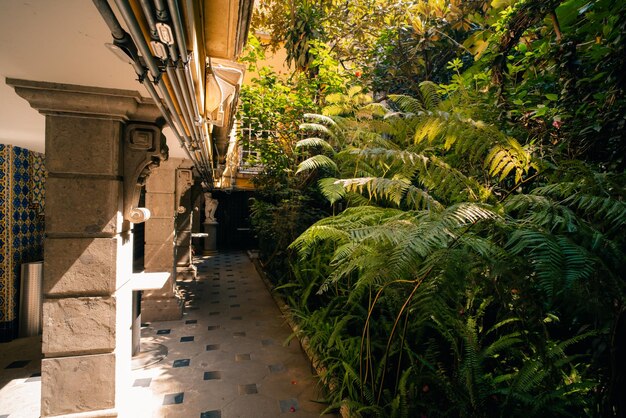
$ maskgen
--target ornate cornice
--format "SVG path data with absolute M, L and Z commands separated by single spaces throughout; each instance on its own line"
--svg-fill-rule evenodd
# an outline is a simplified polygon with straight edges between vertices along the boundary
M 27 100 L 32 107 L 45 115 L 65 115 L 79 117 L 84 117 L 114 119 L 122 121 L 133 121 L 154 122 L 161 117 L 161 113 L 151 99 L 145 98 L 135 91 L 118 89 L 113 89 L 85 86 L 7 78 L 6 84 L 13 87 L 18 95 Z

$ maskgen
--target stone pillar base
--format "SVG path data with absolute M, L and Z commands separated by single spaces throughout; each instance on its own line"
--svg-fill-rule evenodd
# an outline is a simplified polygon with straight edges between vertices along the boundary
M 217 252 L 217 230 L 218 222 L 203 222 L 204 232 L 209 235 L 204 238 L 204 248 L 203 255 L 215 255 Z
M 180 267 L 177 267 L 177 275 L 176 280 L 196 280 L 197 276 L 197 270 L 196 266 L 192 265 L 188 266 Z
M 177 295 L 173 297 L 165 297 L 161 298 L 155 297 L 143 298 L 141 306 L 141 321 L 146 322 L 179 320 L 183 317 L 184 299 Z

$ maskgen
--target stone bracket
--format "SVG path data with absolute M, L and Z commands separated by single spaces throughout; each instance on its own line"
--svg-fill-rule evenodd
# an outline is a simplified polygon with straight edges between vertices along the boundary
M 135 123 L 129 123 L 125 128 L 123 143 L 124 151 L 123 161 L 124 165 L 124 214 L 124 219 L 132 223 L 141 223 L 150 218 L 150 211 L 145 208 L 138 208 L 141 189 L 152 169 L 158 167 L 162 161 L 166 160 L 168 156 L 168 150 L 165 139 L 159 127 L 151 124 Z
M 184 194 L 189 190 L 194 183 L 192 169 L 190 168 L 178 168 L 176 171 L 175 201 L 177 213 L 182 214 L 187 210 L 181 203 L 181 199 Z

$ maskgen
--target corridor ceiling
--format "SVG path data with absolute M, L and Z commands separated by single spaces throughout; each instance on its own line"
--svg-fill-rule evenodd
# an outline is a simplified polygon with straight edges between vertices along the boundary
M 0 143 L 17 145 L 44 153 L 44 118 L 5 84 L 5 78 L 12 78 L 139 91 L 142 96 L 150 97 L 149 91 L 139 81 L 133 66 L 115 56 L 105 44 L 114 42 L 111 31 L 92 0 L 0 0 L 0 121 Z M 160 97 L 167 90 L 179 112 L 172 112 L 177 135 L 169 127 L 165 130 L 171 157 L 188 157 L 188 153 L 181 148 L 178 137 L 192 141 L 197 151 L 202 145 L 199 140 L 204 140 L 211 154 L 213 146 L 200 130 L 206 127 L 209 132 L 213 125 L 224 125 L 224 113 L 228 116 L 228 109 L 221 109 L 214 96 L 227 92 L 236 93 L 233 88 L 240 80 L 242 69 L 234 61 L 245 40 L 252 8 L 252 0 L 156 0 L 145 1 L 157 17 L 155 6 L 160 4 L 173 5 L 179 10 L 187 51 L 180 55 L 179 66 L 188 66 L 191 82 L 180 87 L 193 85 L 194 98 L 200 113 L 193 126 L 187 126 L 168 76 L 166 89 L 158 90 L 162 86 L 155 85 Z M 148 20 L 143 13 L 140 0 L 108 0 L 109 4 L 123 29 L 133 35 L 122 10 L 126 4 L 133 13 L 148 45 L 151 39 Z M 168 27 L 176 37 L 175 29 L 170 16 Z M 148 71 L 149 63 L 142 56 L 142 61 Z M 172 48 L 164 43 L 165 49 L 172 53 Z M 160 69 L 164 68 L 161 61 L 157 59 Z M 236 98 L 231 94 L 229 105 Z M 210 60 L 211 68 L 206 65 Z

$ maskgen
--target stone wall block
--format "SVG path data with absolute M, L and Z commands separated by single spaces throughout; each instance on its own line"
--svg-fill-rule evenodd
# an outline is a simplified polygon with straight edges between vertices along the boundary
M 170 193 L 147 193 L 145 199 L 145 206 L 150 210 L 151 214 L 151 219 L 160 218 L 173 218 L 175 209 L 174 206 L 174 195 Z
M 47 359 L 43 359 L 41 368 L 42 378 L 42 392 L 41 396 L 42 408 L 42 416 L 50 416 L 80 412 L 111 409 L 115 407 L 115 355 L 111 353 L 76 357 L 66 357 Z
M 122 183 L 116 180 L 85 178 L 59 178 L 52 176 L 46 180 L 46 204 L 45 208 L 46 224 L 46 232 L 61 233 L 76 233 L 84 235 L 105 233 L 110 234 L 115 234 L 119 228 L 121 215 L 120 199 Z
M 116 308 L 115 299 L 111 297 L 104 298 L 100 297 L 81 297 L 77 298 L 45 299 L 43 309 L 44 324 L 43 345 L 42 351 L 48 356 L 59 354 L 66 354 L 73 355 L 77 354 L 111 352 L 115 349 L 116 325 Z
M 145 248 L 145 257 L 144 261 L 145 271 L 150 272 L 171 272 L 174 265 L 174 247 L 170 244 L 166 245 L 158 244 L 150 244 L 146 243 Z
M 95 174 L 121 175 L 120 146 L 120 139 L 121 125 L 120 121 L 56 116 L 47 118 L 46 125 L 47 144 L 46 149 L 46 168 L 51 172 L 69 172 Z
M 44 258 L 44 272 L 43 293 L 50 296 L 75 295 L 79 294 L 84 296 L 97 295 L 110 295 L 116 290 L 116 238 L 102 238 L 86 239 L 82 238 L 64 239 L 46 238 L 45 243 L 46 252 L 55 256 Z
M 160 166 L 153 171 L 146 181 L 146 190 L 152 193 L 164 193 L 175 194 L 175 166 L 168 165 L 168 161 L 162 162 Z
M 191 242 L 191 230 L 178 230 L 177 232 L 176 241 L 176 245 L 179 246 L 189 246 Z
M 191 230 L 191 211 L 189 208 L 185 207 L 185 212 L 181 214 L 178 214 L 176 221 L 176 225 L 177 231 L 186 230 L 192 231 Z
M 183 307 L 183 300 L 179 298 L 167 297 L 159 298 L 157 294 L 143 295 L 146 297 L 151 297 L 148 299 L 144 298 L 142 302 L 142 312 L 141 316 L 143 321 L 149 322 L 160 321 L 178 320 L 182 317 Z
M 191 265 L 191 255 L 188 246 L 178 246 L 180 247 L 176 247 L 176 265 L 180 267 L 187 266 Z
M 170 218 L 162 218 L 150 219 L 146 222 L 145 239 L 146 244 L 154 244 L 158 243 L 162 245 L 168 245 L 171 249 L 174 238 L 174 217 Z

